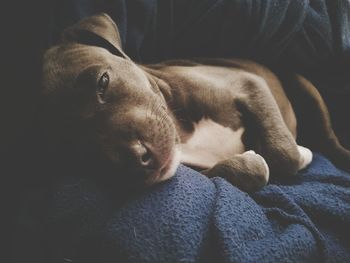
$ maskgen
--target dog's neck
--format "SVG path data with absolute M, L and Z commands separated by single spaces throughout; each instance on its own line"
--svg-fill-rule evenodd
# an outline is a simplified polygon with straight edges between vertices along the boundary
M 226 159 L 236 154 L 244 152 L 245 148 L 241 138 L 245 128 L 239 128 L 235 131 L 216 122 L 208 116 L 204 115 L 205 109 L 204 105 L 196 104 L 194 100 L 190 99 L 192 89 L 187 86 L 187 91 L 185 85 L 180 81 L 173 81 L 171 76 L 163 71 L 152 68 L 143 68 L 153 88 L 161 93 L 165 99 L 169 110 L 168 113 L 172 118 L 176 127 L 178 137 L 177 148 L 180 153 L 180 159 L 182 163 L 199 170 L 211 168 L 218 162 Z
M 157 90 L 162 93 L 163 96 L 167 103 L 174 100 L 173 99 L 173 91 L 170 85 L 166 82 L 164 78 L 162 78 L 163 73 L 159 70 L 148 67 L 143 65 L 139 65 L 140 67 L 145 73 L 151 85 Z
M 154 89 L 159 91 L 163 96 L 167 105 L 168 109 L 168 113 L 172 118 L 177 129 L 178 135 L 182 138 L 185 134 L 194 130 L 194 122 L 199 121 L 193 119 L 191 115 L 184 109 L 188 109 L 185 97 L 189 95 L 183 92 L 181 88 L 177 87 L 173 87 L 167 80 L 169 76 L 165 76 L 166 73 L 160 70 L 150 67 L 140 65 L 141 69 L 143 69 L 146 75 Z

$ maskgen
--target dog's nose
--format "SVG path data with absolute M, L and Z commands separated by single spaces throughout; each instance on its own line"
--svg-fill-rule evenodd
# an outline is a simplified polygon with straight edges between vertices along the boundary
M 138 141 L 131 146 L 132 151 L 135 156 L 138 163 L 142 168 L 145 168 L 150 169 L 154 167 L 155 163 L 155 158 L 152 152 L 145 144 L 140 141 Z

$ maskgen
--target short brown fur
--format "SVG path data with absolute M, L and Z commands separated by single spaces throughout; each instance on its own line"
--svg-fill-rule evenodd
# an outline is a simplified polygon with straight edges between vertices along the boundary
M 313 85 L 300 76 L 294 75 L 280 79 L 268 69 L 251 61 L 232 59 L 208 59 L 176 60 L 150 65 L 139 65 L 131 61 L 122 50 L 117 27 L 107 15 L 99 14 L 84 20 L 66 30 L 61 44 L 47 51 L 44 58 L 43 84 L 48 113 L 54 124 L 53 133 L 69 136 L 72 141 L 81 141 L 84 145 L 100 154 L 121 169 L 128 170 L 133 180 L 141 180 L 147 184 L 155 183 L 169 167 L 174 157 L 174 150 L 179 143 L 185 143 L 193 132 L 196 123 L 203 119 L 209 119 L 235 132 L 243 126 L 245 130 L 243 140 L 246 151 L 251 149 L 260 154 L 239 153 L 202 172 L 210 177 L 221 176 L 242 189 L 248 191 L 258 190 L 267 183 L 265 160 L 273 176 L 293 176 L 300 168 L 300 155 L 296 141 L 297 135 L 302 144 L 325 154 L 342 168 L 350 170 L 350 152 L 342 147 L 333 131 L 326 105 Z M 101 88 L 108 81 L 106 90 Z

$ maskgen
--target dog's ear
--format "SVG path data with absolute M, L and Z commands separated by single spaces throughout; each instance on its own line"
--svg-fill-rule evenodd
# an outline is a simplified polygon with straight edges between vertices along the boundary
M 115 55 L 123 57 L 129 60 L 129 57 L 123 52 L 122 47 L 120 36 L 117 26 L 112 19 L 106 13 L 101 13 L 84 19 L 63 31 L 62 42 L 74 42 L 82 44 L 97 46 L 105 48 Z

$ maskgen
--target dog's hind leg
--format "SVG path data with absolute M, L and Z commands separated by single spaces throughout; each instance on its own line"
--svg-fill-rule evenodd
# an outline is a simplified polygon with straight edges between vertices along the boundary
M 298 121 L 298 143 L 324 154 L 336 165 L 349 172 L 350 170 L 350 151 L 344 148 L 340 143 L 332 127 L 329 113 L 326 105 L 320 94 L 313 84 L 301 76 L 295 75 L 282 76 L 283 85 L 290 101 L 291 101 Z

